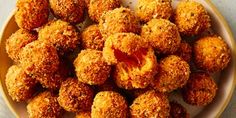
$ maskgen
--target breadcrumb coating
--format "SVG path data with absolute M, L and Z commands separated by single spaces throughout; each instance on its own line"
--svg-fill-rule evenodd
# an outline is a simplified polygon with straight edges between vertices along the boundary
M 182 39 L 179 49 L 178 48 L 177 52 L 173 53 L 176 55 L 180 57 L 187 62 L 190 63 L 190 62 L 192 58 L 192 51 L 193 53 L 192 49 L 193 50 L 190 44 L 183 40 Z
M 82 111 L 78 113 L 77 113 L 75 118 L 91 118 L 91 112 L 89 111 Z
M 170 113 L 170 117 L 168 118 L 190 118 L 190 116 L 186 109 L 180 104 L 174 101 L 170 102 L 170 108 L 171 106 Z

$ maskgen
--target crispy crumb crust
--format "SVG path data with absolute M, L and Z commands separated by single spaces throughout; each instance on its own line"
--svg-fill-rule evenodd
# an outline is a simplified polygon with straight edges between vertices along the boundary
M 171 107 L 170 112 L 170 117 L 168 118 L 190 118 L 190 115 L 184 107 L 180 104 L 174 101 L 170 102 L 170 109 Z
M 82 111 L 78 113 L 77 113 L 75 117 L 76 118 L 91 118 L 91 112 L 89 111 Z
M 192 51 L 193 53 L 192 49 L 193 50 L 191 45 L 185 41 L 183 40 L 182 39 L 179 49 L 173 54 L 179 56 L 180 57 L 187 62 L 190 63 L 190 62 L 192 58 Z

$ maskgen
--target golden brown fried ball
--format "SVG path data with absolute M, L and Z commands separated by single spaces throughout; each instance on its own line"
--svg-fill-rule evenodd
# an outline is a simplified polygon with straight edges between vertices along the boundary
M 212 102 L 216 94 L 217 89 L 217 85 L 210 75 L 206 73 L 202 73 L 198 72 L 200 73 L 195 73 L 191 74 L 190 78 L 187 83 L 182 92 L 183 98 L 185 102 L 192 105 L 203 106 L 207 105 Z
M 155 50 L 157 53 L 166 54 L 172 54 L 177 51 L 179 47 L 181 42 L 181 38 L 180 36 L 177 28 L 176 25 L 167 20 L 163 19 L 152 19 L 152 20 L 142 27 L 141 35 L 145 41 L 149 43 Z
M 138 2 L 135 8 L 135 12 L 137 16 L 138 16 L 141 21 L 146 22 L 147 22 L 154 18 L 158 19 L 161 18 L 165 19 L 169 19 L 172 14 L 173 10 L 171 4 L 171 0 L 138 0 Z
M 170 108 L 171 106 L 170 113 L 170 117 L 168 118 L 190 118 L 190 116 L 186 109 L 180 104 L 174 101 L 172 102 L 170 102 Z
M 58 118 L 62 117 L 63 112 L 64 112 L 62 107 L 58 104 L 57 97 L 55 94 L 48 91 L 46 91 L 41 93 L 35 97 L 28 103 L 27 107 L 28 117 L 31 118 Z
M 164 94 L 157 92 L 156 92 L 153 90 L 151 90 L 141 95 L 134 100 L 132 105 L 130 107 L 131 118 L 142 118 L 146 117 L 148 118 L 152 117 L 163 118 L 167 118 L 169 115 L 170 108 L 168 98 Z
M 190 63 L 192 56 L 192 48 L 190 44 L 183 40 L 182 41 L 178 50 L 177 49 L 177 53 L 176 51 L 174 54 L 180 57 L 187 62 Z
M 175 18 L 174 16 L 175 21 L 175 25 L 176 24 L 178 28 L 180 33 L 184 35 L 188 35 L 192 36 L 193 35 L 197 35 L 201 33 L 211 27 L 211 21 L 210 17 L 204 7 L 204 6 L 197 2 L 193 1 L 181 1 L 177 6 L 175 13 Z
M 88 27 L 83 31 L 81 35 L 82 37 L 82 47 L 85 49 L 91 49 L 102 50 L 104 46 L 105 39 L 102 36 L 100 32 L 99 28 L 97 24 L 93 24 L 95 25 L 92 25 Z
M 62 82 L 61 89 L 60 87 L 58 101 L 61 106 L 66 110 L 70 112 L 78 112 L 86 110 L 90 110 L 92 105 L 94 94 L 93 89 L 89 86 L 78 81 L 78 79 L 72 78 L 68 78 L 66 81 Z
M 9 94 L 13 100 L 18 102 L 25 101 L 26 101 L 32 97 L 35 92 L 36 80 L 31 77 L 27 74 L 25 72 L 20 66 L 14 65 L 9 68 L 7 73 L 6 75 L 6 79 L 5 81 L 7 89 Z
M 84 20 L 84 16 L 85 6 L 86 8 L 84 0 L 49 0 L 50 6 L 54 15 L 59 18 L 63 20 L 74 24 L 82 22 Z
M 23 29 L 19 29 L 6 40 L 6 52 L 7 52 L 9 57 L 16 62 L 20 61 L 19 60 L 19 53 L 22 49 L 24 47 L 31 42 L 37 39 L 37 35 L 36 33 L 32 31 L 28 31 Z
M 28 30 L 32 30 L 41 26 L 46 23 L 47 23 L 49 14 L 49 5 L 48 0 L 17 0 L 17 1 L 16 5 L 18 9 L 17 10 L 15 14 L 15 20 L 17 24 L 20 28 Z
M 78 113 L 77 113 L 75 118 L 91 118 L 91 112 L 89 111 L 82 111 Z
M 96 22 L 99 22 L 99 20 L 103 13 L 108 12 L 106 11 L 112 10 L 116 8 L 119 8 L 121 3 L 120 4 L 120 0 L 90 0 L 89 6 L 88 9 L 88 13 L 91 19 Z
M 95 50 L 89 49 L 85 50 L 82 50 L 81 53 L 79 53 L 77 58 L 75 59 L 74 63 L 76 74 L 78 78 L 79 81 L 90 85 L 100 85 L 104 83 L 106 81 L 110 74 L 111 66 L 110 66 L 106 63 L 104 57 L 103 59 L 102 51 Z
M 153 50 L 144 43 L 140 36 L 136 35 L 132 33 L 117 33 L 108 37 L 105 43 L 105 46 L 103 50 L 103 55 L 106 61 L 110 64 L 115 65 L 115 70 L 113 73 L 113 77 L 118 87 L 126 89 L 144 88 L 148 86 L 151 82 L 152 81 L 154 76 L 157 72 L 157 63 L 155 55 Z
M 231 53 L 230 49 L 225 41 L 219 36 L 208 36 L 201 38 L 195 42 L 193 51 L 194 53 L 194 61 L 196 65 L 198 68 L 212 73 L 220 71 L 227 67 L 231 59 Z
M 138 19 L 130 9 L 121 7 L 122 8 L 117 8 L 113 10 L 107 12 L 102 15 L 99 22 L 99 28 L 103 37 L 106 38 L 111 35 L 116 33 L 127 32 L 139 33 L 140 31 L 140 23 Z
M 160 67 L 159 72 L 155 77 L 153 84 L 153 87 L 157 90 L 161 92 L 170 92 L 179 88 L 182 88 L 187 82 L 189 78 L 190 74 L 190 67 L 188 63 L 181 58 L 177 56 L 173 55 L 169 55 L 169 56 L 160 61 Z
M 77 48 L 78 45 L 80 40 L 79 34 L 74 26 L 71 25 L 67 22 L 60 20 L 53 20 L 48 23 L 39 30 L 39 40 L 53 44 L 56 47 L 60 54 L 63 54 L 69 51 L 72 51 Z
M 92 118 L 128 118 L 128 106 L 126 101 L 125 98 L 118 93 L 111 91 L 102 91 L 104 92 L 99 92 L 95 97 L 93 102 L 91 114 Z

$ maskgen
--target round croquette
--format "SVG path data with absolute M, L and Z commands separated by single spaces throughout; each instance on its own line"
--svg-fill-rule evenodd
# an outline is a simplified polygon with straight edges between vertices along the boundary
M 77 113 L 75 117 L 76 118 L 91 118 L 91 112 L 89 111 L 82 111 L 78 113 Z
M 91 114 L 92 118 L 128 118 L 128 106 L 126 101 L 125 98 L 118 93 L 111 91 L 102 91 L 104 92 L 99 92 L 95 97 L 93 102 Z
M 227 67 L 231 59 L 231 53 L 230 49 L 225 41 L 219 36 L 207 36 L 202 38 L 201 38 L 195 42 L 193 51 L 194 55 L 194 60 L 195 64 L 197 67 L 198 68 L 212 73 L 220 71 Z
M 92 105 L 94 94 L 93 89 L 89 86 L 78 81 L 78 79 L 70 78 L 69 77 L 66 81 L 62 82 L 59 92 L 59 94 L 58 101 L 61 106 L 67 111 L 72 112 L 78 112 L 86 110 L 90 110 Z
M 39 40 L 53 44 L 56 48 L 59 53 L 62 54 L 63 54 L 69 51 L 72 51 L 77 48 L 79 43 L 80 43 L 80 38 L 79 33 L 78 33 L 76 28 L 75 27 L 71 25 L 67 22 L 60 20 L 53 20 L 48 23 L 39 30 Z
M 163 19 L 152 19 L 152 20 L 142 27 L 141 35 L 145 41 L 149 43 L 155 50 L 157 53 L 166 54 L 172 54 L 177 51 L 179 47 L 181 42 L 181 38 L 180 36 L 177 28 L 176 25 L 167 20 Z
M 135 12 L 139 19 L 144 22 L 147 22 L 154 18 L 158 19 L 162 18 L 165 19 L 169 19 L 171 17 L 173 10 L 171 4 L 171 0 L 138 0 L 138 2 L 135 8 Z
M 57 97 L 55 94 L 48 91 L 44 91 L 46 92 L 43 92 L 38 95 L 31 100 L 30 101 L 27 106 L 28 117 L 31 118 L 58 118 L 62 117 L 63 112 L 64 112 L 62 107 L 58 104 Z
M 169 56 L 165 58 L 160 61 L 159 73 L 155 76 L 153 84 L 153 86 L 157 91 L 164 92 L 170 92 L 179 88 L 182 88 L 187 82 L 189 78 L 190 74 L 190 67 L 188 63 L 181 58 L 177 56 L 173 55 L 169 55 Z
M 120 0 L 90 0 L 89 6 L 88 8 L 88 12 L 89 16 L 93 21 L 98 22 L 99 22 L 99 20 L 103 13 L 113 9 L 121 7 L 120 6 Z
M 184 35 L 188 35 L 192 36 L 193 35 L 197 35 L 210 28 L 211 26 L 211 21 L 210 17 L 204 7 L 204 6 L 197 2 L 193 1 L 181 1 L 177 6 L 175 13 L 174 20 L 175 18 L 175 24 L 176 24 L 178 28 L 180 33 Z
M 8 93 L 14 101 L 20 102 L 22 101 L 26 101 L 32 97 L 35 92 L 36 80 L 31 77 L 27 74 L 25 72 L 21 67 L 14 65 L 9 68 L 7 73 L 6 75 L 6 79 L 5 81 Z
M 210 75 L 206 73 L 200 72 L 196 73 L 192 73 L 189 80 L 188 81 L 186 85 L 183 89 L 182 93 L 184 101 L 187 103 L 192 105 L 203 106 L 207 105 L 212 102 L 216 94 L 217 89 L 217 85 Z
M 48 21 L 49 11 L 49 5 L 48 0 L 17 0 L 16 7 L 17 5 L 17 10 L 15 14 L 15 20 L 17 24 L 20 28 L 28 30 L 32 30 L 41 26 L 47 22 Z
M 170 112 L 170 118 L 190 118 L 190 116 L 186 109 L 180 104 L 174 101 L 172 102 L 170 102 L 170 109 L 171 107 Z
M 146 117 L 149 118 L 153 117 L 163 118 L 167 118 L 169 115 L 170 108 L 169 103 L 167 96 L 166 96 L 162 93 L 156 92 L 153 90 L 151 90 L 139 96 L 134 100 L 132 105 L 130 106 L 130 110 L 131 118 L 142 118 Z
M 19 29 L 6 40 L 6 51 L 9 57 L 16 62 L 20 61 L 19 60 L 19 53 L 22 49 L 24 47 L 31 42 L 32 42 L 37 39 L 37 35 L 36 32 L 24 30 L 25 29 Z
M 103 59 L 102 51 L 95 50 L 89 49 L 85 50 L 82 50 L 81 53 L 79 53 L 77 58 L 75 59 L 74 63 L 76 74 L 78 78 L 79 81 L 90 85 L 100 85 L 104 83 L 106 81 L 110 74 L 111 66 L 110 66 L 106 63 L 104 57 Z
M 71 23 L 74 24 L 82 22 L 84 19 L 84 13 L 86 5 L 85 4 L 84 0 L 49 0 L 50 6 L 52 11 L 55 16 L 63 20 Z
M 116 33 L 127 32 L 132 32 L 138 34 L 140 32 L 141 28 L 140 23 L 138 19 L 130 9 L 121 7 L 122 8 L 117 8 L 113 10 L 107 12 L 102 15 L 99 22 L 99 28 L 103 37 L 106 38 L 111 35 Z
M 192 56 L 192 48 L 190 44 L 183 40 L 182 39 L 179 49 L 178 48 L 177 52 L 173 53 L 176 55 L 180 57 L 187 62 L 190 63 Z
M 102 50 L 104 46 L 105 39 L 102 36 L 100 32 L 99 28 L 97 24 L 93 24 L 95 25 L 92 25 L 88 27 L 83 31 L 81 35 L 82 39 L 82 47 L 85 49 L 89 49 Z

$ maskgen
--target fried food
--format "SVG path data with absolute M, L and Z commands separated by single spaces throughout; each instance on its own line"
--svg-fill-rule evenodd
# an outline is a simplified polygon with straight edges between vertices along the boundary
M 19 60 L 19 53 L 22 49 L 24 47 L 31 42 L 35 41 L 37 39 L 37 35 L 36 32 L 24 30 L 25 29 L 19 29 L 6 40 L 6 51 L 9 57 L 16 62 L 20 61 Z
M 51 9 L 51 10 L 55 16 L 56 17 L 68 22 L 73 23 L 71 24 L 76 24 L 82 22 L 84 19 L 84 14 L 86 5 L 85 4 L 84 0 L 49 0 L 50 5 Z
M 58 96 L 53 93 L 48 91 L 44 91 L 36 96 L 31 100 L 29 102 L 27 106 L 28 117 L 31 118 L 58 118 L 62 117 L 62 115 L 64 111 L 62 107 L 58 104 L 57 97 Z
M 143 88 L 147 87 L 153 79 L 154 76 L 157 72 L 157 61 L 153 50 L 144 43 L 140 36 L 136 35 L 132 33 L 119 33 L 109 36 L 105 42 L 105 46 L 103 50 L 103 55 L 105 59 L 108 64 L 115 65 L 115 69 L 113 75 L 113 77 L 118 87 L 126 89 Z
M 210 75 L 206 73 L 200 72 L 196 73 L 192 73 L 189 80 L 188 81 L 186 85 L 183 89 L 182 93 L 184 101 L 187 103 L 192 105 L 203 106 L 207 105 L 212 102 L 216 94 L 217 89 L 217 85 Z
M 173 53 L 176 55 L 180 57 L 187 62 L 190 63 L 192 56 L 192 50 L 193 50 L 190 44 L 183 40 L 182 39 L 179 49 L 178 48 L 177 52 Z
M 74 63 L 76 74 L 78 78 L 79 81 L 90 85 L 100 85 L 104 83 L 106 81 L 110 74 L 111 66 L 110 66 L 106 63 L 104 57 L 103 59 L 102 51 L 95 50 L 89 49 L 85 50 L 82 50 L 81 53 L 79 53 L 77 58 L 75 59 Z
M 5 82 L 7 89 L 9 95 L 11 96 L 12 100 L 19 102 L 26 101 L 30 99 L 32 97 L 36 90 L 35 91 L 36 82 L 37 84 L 36 80 L 31 77 L 27 74 L 25 72 L 20 66 L 14 65 L 8 69 L 7 75 L 6 73 L 6 78 Z
M 171 55 L 165 58 L 160 61 L 160 72 L 156 75 L 153 83 L 152 83 L 154 88 L 158 91 L 163 92 L 170 92 L 179 88 L 182 88 L 187 82 L 189 78 L 190 74 L 190 67 L 188 63 L 181 58 L 177 56 L 173 55 Z
M 174 20 L 175 18 L 175 24 L 176 24 L 178 28 L 180 33 L 184 35 L 190 35 L 188 36 L 197 35 L 203 32 L 211 27 L 211 20 L 209 15 L 203 6 L 203 5 L 197 2 L 193 1 L 181 1 L 177 6 L 175 13 Z
M 208 36 L 201 38 L 195 42 L 193 51 L 194 53 L 194 60 L 195 64 L 198 68 L 212 73 L 220 71 L 227 67 L 231 59 L 231 52 L 229 47 L 225 41 L 219 36 Z
M 155 50 L 157 53 L 166 54 L 172 54 L 177 51 L 179 47 L 181 42 L 181 38 L 179 34 L 178 29 L 175 24 L 174 24 L 167 20 L 163 19 L 152 19 L 152 20 L 142 27 L 141 35 L 145 41 L 149 43 Z
M 171 4 L 171 0 L 138 0 L 138 2 L 135 8 L 135 12 L 139 19 L 144 22 L 147 22 L 154 18 L 157 19 L 163 18 L 164 19 L 169 19 L 172 14 L 173 10 Z
M 67 111 L 72 112 L 78 112 L 86 110 L 90 110 L 92 105 L 94 94 L 93 89 L 89 86 L 78 81 L 78 79 L 74 78 L 68 78 L 66 81 L 62 82 L 61 89 L 60 87 L 58 101 L 61 106 Z
M 90 0 L 88 9 L 88 13 L 91 19 L 96 22 L 99 22 L 99 20 L 103 13 L 108 12 L 106 11 L 112 10 L 116 8 L 119 8 L 121 3 L 120 4 L 120 0 Z
M 17 24 L 20 28 L 28 30 L 32 30 L 41 26 L 46 23 L 47 23 L 49 14 L 49 5 L 48 0 L 17 0 L 16 7 L 17 5 L 17 10 L 15 14 L 15 20 Z
M 132 105 L 130 106 L 130 110 L 131 118 L 142 118 L 146 117 L 150 118 L 151 117 L 155 117 L 164 118 L 169 117 L 169 113 L 170 109 L 169 102 L 167 96 L 166 96 L 162 93 L 156 92 L 153 90 L 151 90 L 139 96 L 134 100 Z
M 77 113 L 75 118 L 91 118 L 91 112 L 89 111 L 84 111 Z
M 190 118 L 190 116 L 186 109 L 180 104 L 174 101 L 172 102 L 170 102 L 170 108 L 171 106 L 170 113 L 170 118 Z
M 93 102 L 91 114 L 92 118 L 128 118 L 128 108 L 127 103 L 124 97 L 122 96 L 118 93 L 111 91 L 102 91 L 104 92 L 99 92 L 95 97 Z

